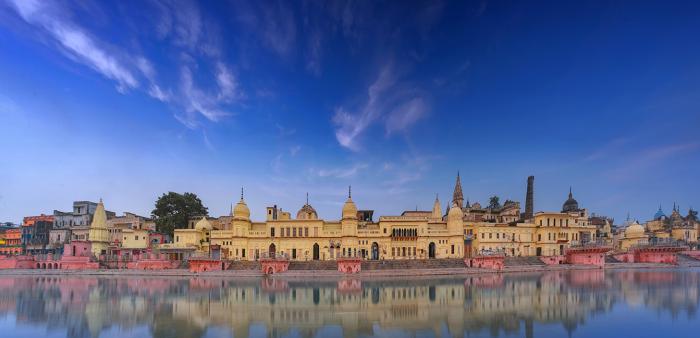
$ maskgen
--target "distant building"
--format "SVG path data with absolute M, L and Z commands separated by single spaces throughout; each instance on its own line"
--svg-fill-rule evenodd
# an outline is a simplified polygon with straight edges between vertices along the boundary
M 54 215 L 43 215 L 24 217 L 22 227 L 22 235 L 21 239 L 24 252 L 28 254 L 47 254 L 47 246 L 49 242 L 49 235 L 54 223 Z
M 18 255 L 22 253 L 21 233 L 21 228 L 17 226 L 12 226 L 10 227 L 4 226 L 0 231 L 0 255 Z
M 91 223 L 98 204 L 90 201 L 75 201 L 73 204 L 73 210 L 69 212 L 54 210 L 54 228 L 61 228 L 88 227 Z M 109 219 L 116 216 L 115 212 L 109 211 L 105 211 L 107 218 Z

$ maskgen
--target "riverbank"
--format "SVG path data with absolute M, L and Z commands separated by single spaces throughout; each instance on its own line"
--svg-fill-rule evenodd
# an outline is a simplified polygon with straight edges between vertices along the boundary
M 535 272 L 583 270 L 640 269 L 675 269 L 691 267 L 700 267 L 700 261 L 674 265 L 654 263 L 608 263 L 602 268 L 590 265 L 572 265 L 564 264 L 560 265 L 524 266 L 506 266 L 502 271 L 474 268 L 409 269 L 397 270 L 378 270 L 364 271 L 354 274 L 347 274 L 332 270 L 291 270 L 273 275 L 274 278 L 309 279 L 315 279 L 320 277 L 331 278 L 354 278 L 359 279 L 381 277 L 423 277 L 464 276 Z M 133 276 L 156 277 L 211 277 L 244 278 L 261 277 L 265 276 L 261 271 L 253 270 L 236 270 L 214 271 L 195 273 L 185 269 L 157 270 L 119 270 L 115 269 L 105 270 L 48 270 L 26 269 L 7 269 L 0 271 L 0 277 L 5 276 Z

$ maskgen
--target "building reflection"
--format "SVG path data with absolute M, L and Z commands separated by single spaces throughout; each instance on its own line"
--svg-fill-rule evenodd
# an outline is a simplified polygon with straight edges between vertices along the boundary
M 397 331 L 407 336 L 424 335 L 460 337 L 480 333 L 496 337 L 507 333 L 530 337 L 535 336 L 535 326 L 541 324 L 559 325 L 571 334 L 588 319 L 608 312 L 617 304 L 668 313 L 674 318 L 683 315 L 695 318 L 700 300 L 700 271 L 621 271 L 587 270 L 579 271 L 504 275 L 500 274 L 476 275 L 466 279 L 414 280 L 408 281 L 347 279 L 307 282 L 288 279 L 262 279 L 232 280 L 212 278 L 26 277 L 0 278 L 0 315 L 14 315 L 17 325 L 42 326 L 52 330 L 64 330 L 68 337 L 98 337 L 109 329 L 118 328 L 121 333 L 143 327 L 154 337 L 203 337 L 210 326 L 228 328 L 236 338 L 252 335 L 254 326 L 263 327 L 265 336 L 280 337 L 292 334 L 311 338 L 324 328 L 337 328 L 345 337 L 374 336 L 390 331 Z

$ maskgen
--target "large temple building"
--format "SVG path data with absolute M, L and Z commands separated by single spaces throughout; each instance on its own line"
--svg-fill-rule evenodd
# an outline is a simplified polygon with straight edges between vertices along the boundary
M 236 260 L 255 260 L 282 255 L 294 261 L 331 260 L 343 257 L 356 257 L 373 260 L 448 258 L 461 258 L 481 254 L 500 253 L 511 256 L 562 255 L 565 249 L 572 244 L 595 241 L 598 228 L 589 223 L 587 210 L 579 207 L 570 190 L 561 212 L 535 212 L 531 209 L 521 214 L 520 203 L 508 200 L 501 205 L 497 197 L 492 198 L 486 207 L 477 202 L 471 203 L 463 197 L 461 179 L 458 173 L 452 199 L 443 214 L 440 200 L 435 197 L 432 210 L 424 211 L 419 210 L 405 211 L 398 215 L 381 216 L 375 222 L 372 210 L 359 210 L 352 198 L 350 188 L 338 219 L 321 219 L 309 200 L 296 212 L 296 217 L 275 205 L 267 208 L 265 221 L 255 221 L 250 218 L 250 211 L 243 194 L 223 222 L 201 217 L 188 228 L 175 230 L 173 242 L 161 245 L 160 250 L 177 258 L 204 256 Z M 533 176 L 528 181 L 527 206 L 533 209 Z

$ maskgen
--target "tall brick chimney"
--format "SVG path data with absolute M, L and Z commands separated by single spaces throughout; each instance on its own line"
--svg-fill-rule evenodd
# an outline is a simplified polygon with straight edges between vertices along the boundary
M 534 176 L 529 176 L 527 182 L 527 187 L 525 207 L 525 211 L 523 217 L 525 219 L 532 219 L 534 210 Z

